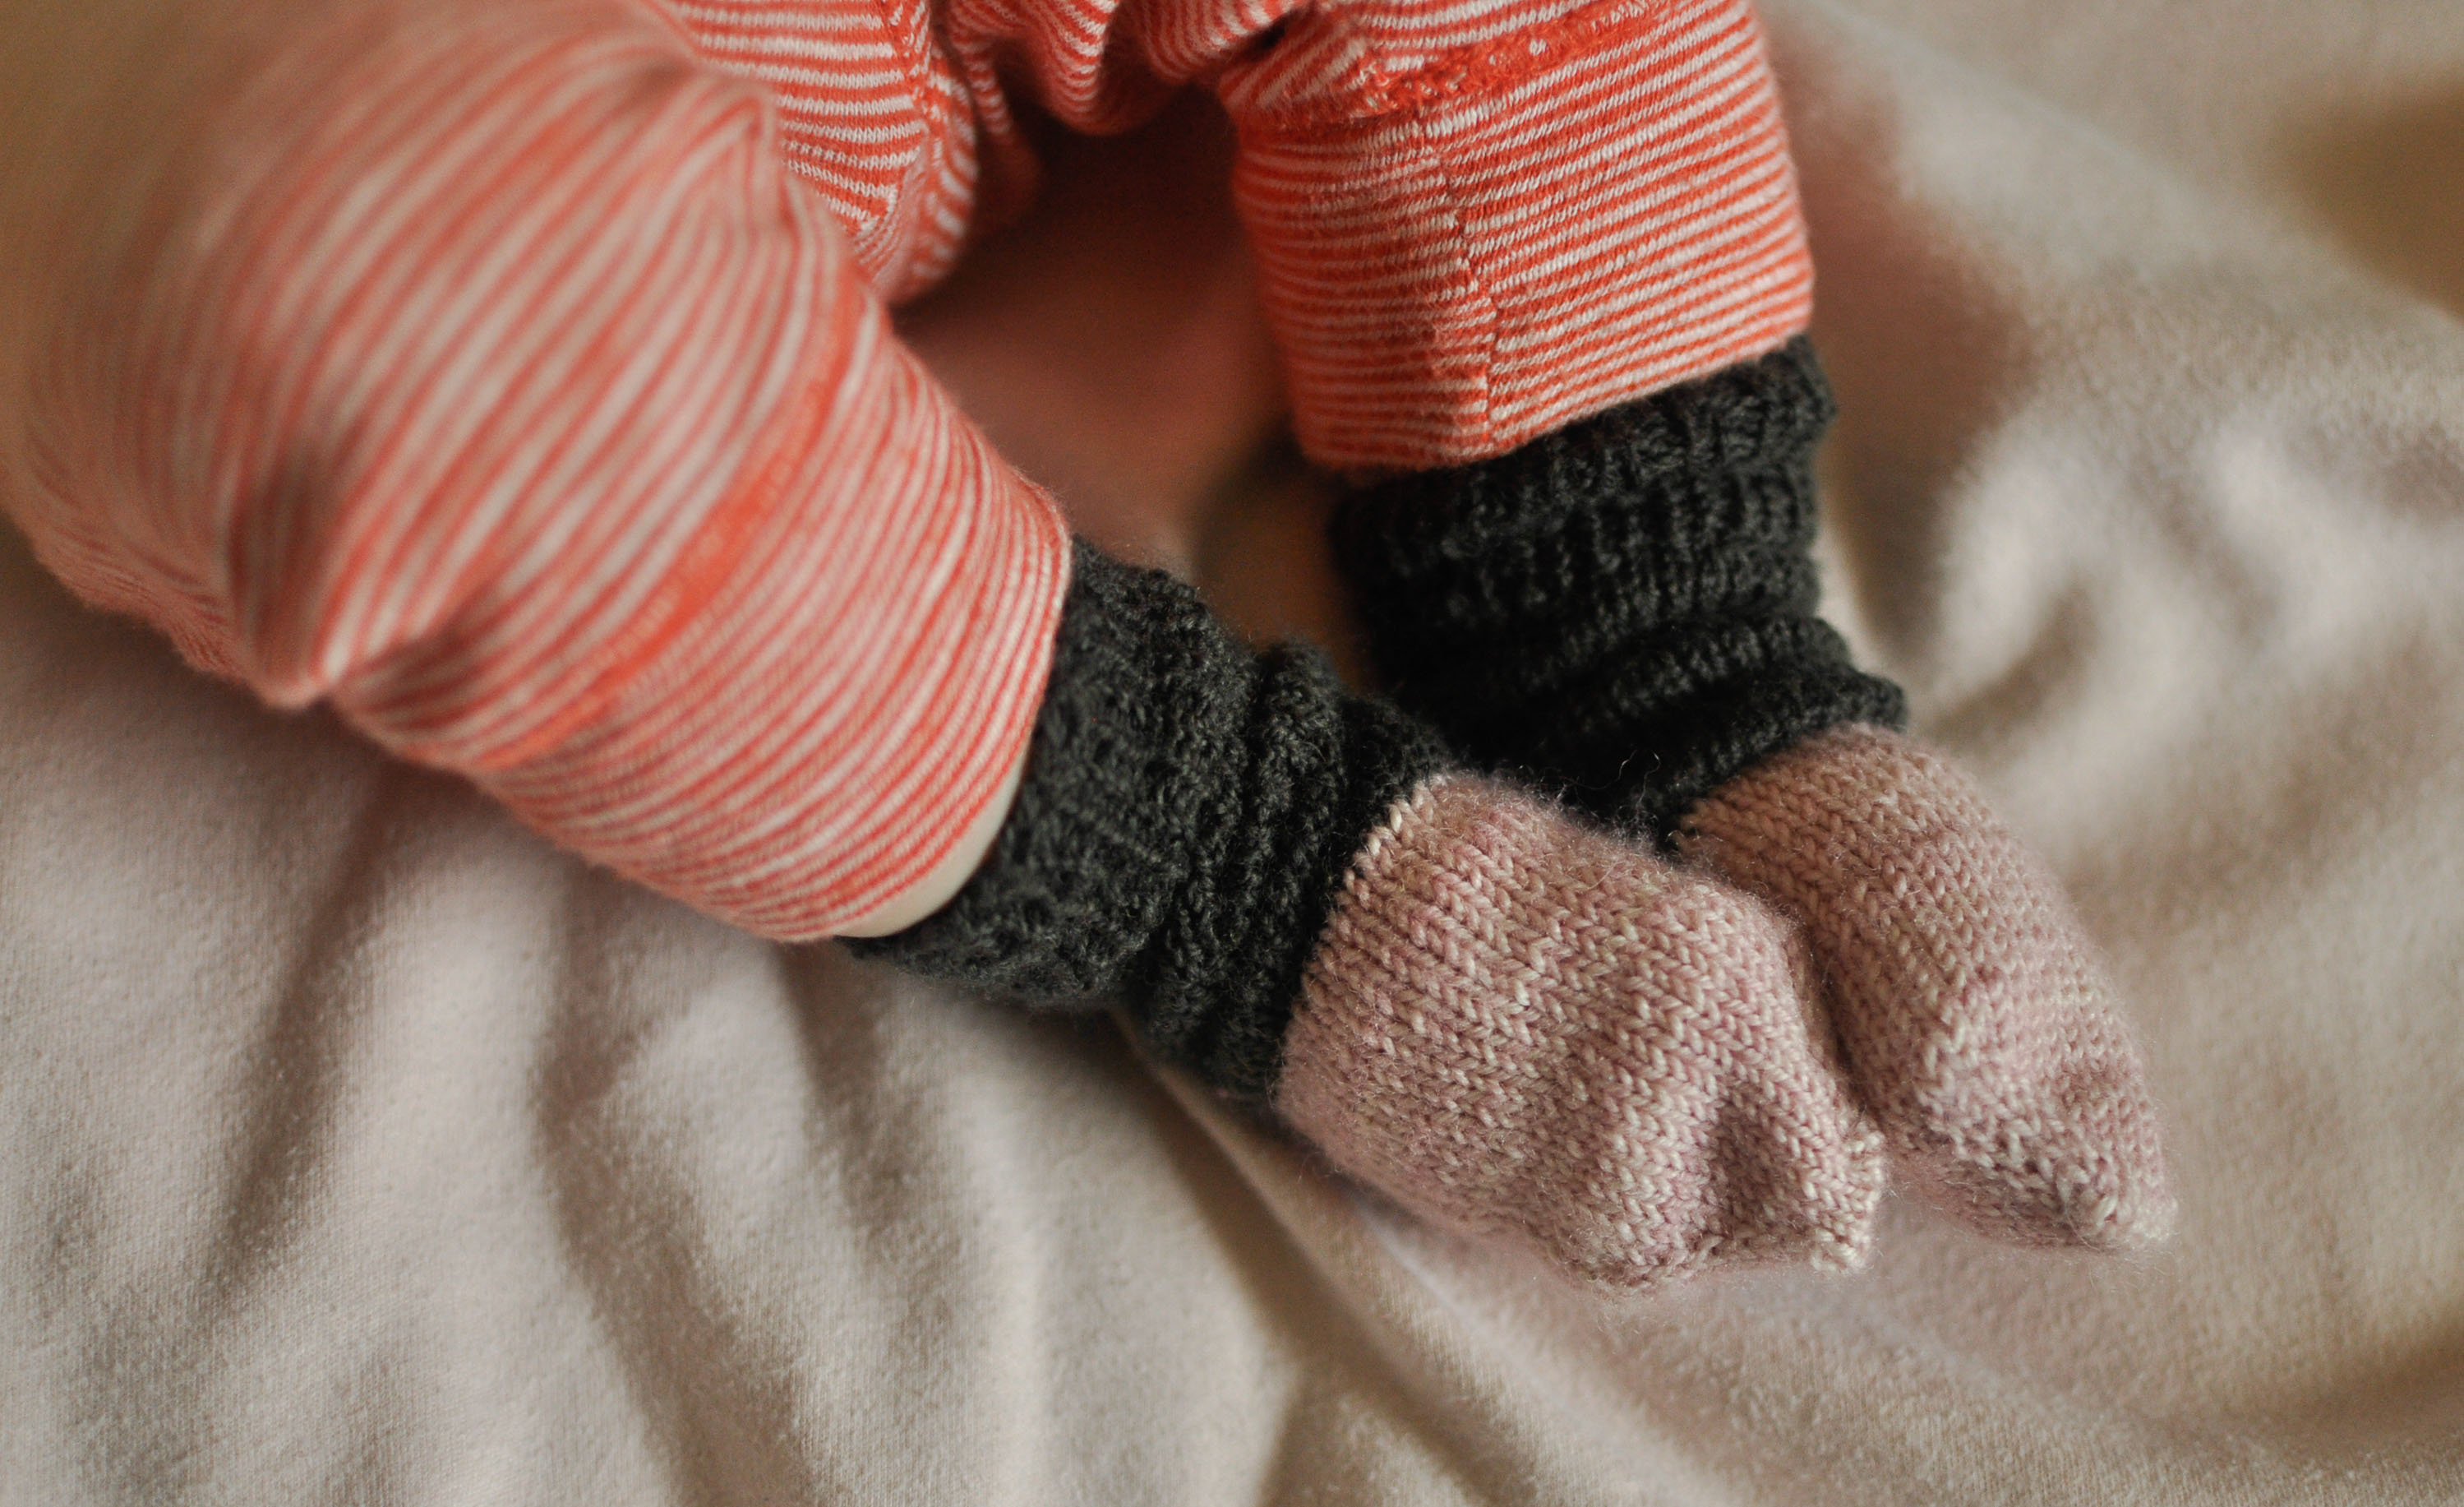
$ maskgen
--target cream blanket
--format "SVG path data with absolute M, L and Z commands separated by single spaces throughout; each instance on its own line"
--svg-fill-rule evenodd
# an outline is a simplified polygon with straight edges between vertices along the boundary
M 386 764 L 326 720 L 279 718 L 183 670 L 146 632 L 83 613 L 0 533 L 0 1500 L 13 1502 L 894 1502 L 2409 1503 L 2464 1498 L 2464 16 L 2447 0 L 2327 7 L 2284 0 L 2052 6 L 2022 0 L 1789 0 L 1771 7 L 1823 278 L 1818 333 L 1845 405 L 1830 464 L 1835 610 L 2063 872 L 2131 996 L 2167 1120 L 2185 1222 L 2174 1247 L 2138 1265 L 1999 1250 L 1901 1205 L 1868 1274 L 1736 1278 L 1613 1305 L 1397 1223 L 1132 1053 L 1110 1022 L 1036 1020 L 733 934 L 562 858 L 455 785 Z

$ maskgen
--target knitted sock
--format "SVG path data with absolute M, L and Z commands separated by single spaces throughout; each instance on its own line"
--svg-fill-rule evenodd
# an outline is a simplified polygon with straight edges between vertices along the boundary
M 1834 408 L 1809 346 L 1801 339 L 1766 357 L 1564 429 L 1488 462 L 1402 476 L 1350 496 L 1335 518 L 1336 555 L 1393 695 L 1484 766 L 1521 769 L 1566 787 L 1567 800 L 1624 829 L 1665 840 L 1693 803 L 1764 756 L 1822 728 L 1851 720 L 1896 725 L 1904 716 L 1899 689 L 1852 667 L 1842 639 L 1815 613 L 1819 586 L 1809 552 L 1816 521 L 1809 457 Z
M 1245 649 L 1171 577 L 1121 565 L 1079 545 L 1023 784 L 990 859 L 949 906 L 902 934 L 854 945 L 860 954 L 1045 1006 L 1124 1005 L 1153 1051 L 1242 1100 L 1275 1106 L 1334 1162 L 1416 1213 L 1460 1230 L 1518 1236 L 1568 1269 L 1596 1280 L 1639 1284 L 1713 1259 L 1800 1257 L 1844 1265 L 1862 1252 L 1879 1190 L 1879 1143 L 1848 1098 L 1802 1006 L 1786 927 L 1755 902 L 1591 830 L 1507 787 L 1450 775 L 1434 741 L 1390 707 L 1346 694 L 1314 653 Z
M 1995 1234 L 2027 1242 L 2122 1247 L 2164 1238 L 2174 1213 L 2143 1071 L 2107 981 L 2056 881 L 1997 820 L 1971 781 L 1942 759 L 1879 728 L 1846 727 L 1822 734 L 1767 761 L 1723 787 L 1689 813 L 1680 845 L 1705 867 L 1803 917 L 1826 967 L 1834 1018 L 1866 1102 L 1890 1133 L 1903 1167 L 1934 1195 Z
M 1903 716 L 1898 689 L 1854 669 L 1837 635 L 1815 615 L 1813 449 L 1832 408 L 1810 348 L 1800 339 L 1773 354 L 1585 421 L 1486 462 L 1396 479 L 1353 496 L 1336 519 L 1337 554 L 1397 700 L 1456 740 L 1475 761 L 1560 784 L 1569 801 L 1628 831 L 1669 843 L 1805 922 L 1851 1074 L 1913 1182 L 1996 1234 L 2105 1246 L 2162 1235 L 2171 1210 L 2142 1073 L 2089 946 L 2046 876 L 1952 768 L 1887 732 Z
M 1484 781 L 1441 777 L 1394 809 L 1359 857 L 1310 963 L 1276 1095 L 1279 1110 L 1339 1163 L 1453 1229 L 1519 1231 L 1584 1276 L 1632 1286 L 1712 1261 L 1799 1258 L 1840 1269 L 1862 1263 L 1881 1186 L 1879 1141 L 1848 1101 L 1824 1032 L 1808 1022 L 1802 955 L 1774 915 L 1738 895 Z

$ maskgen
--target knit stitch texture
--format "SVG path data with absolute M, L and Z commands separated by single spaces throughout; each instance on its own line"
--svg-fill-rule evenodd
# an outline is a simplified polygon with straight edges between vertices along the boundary
M 1523 770 L 1562 788 L 1567 800 L 1624 829 L 1665 840 L 1693 803 L 1761 759 L 1839 722 L 1901 724 L 1904 703 L 1895 685 L 1854 669 L 1839 635 L 1815 615 L 1818 583 L 1810 551 L 1816 520 L 1810 456 L 1835 408 L 1810 346 L 1801 338 L 1772 354 L 1585 420 L 1488 462 L 1401 476 L 1353 494 L 1337 511 L 1336 555 L 1392 694 L 1484 767 Z
M 1991 811 L 1974 784 L 1948 763 L 1885 730 L 1851 727 L 1831 731 L 1768 762 L 1712 796 L 1689 817 L 1680 842 L 1688 856 L 1800 917 L 1824 974 L 1830 1011 L 1859 1090 L 1914 1185 L 1991 1233 L 2026 1242 L 2116 1248 L 2154 1243 L 2168 1233 L 2175 1213 L 2143 1069 L 2103 971 L 2055 880 Z
M 1305 963 L 1365 835 L 1441 762 L 1436 741 L 1389 706 L 1346 693 L 1320 654 L 1293 646 L 1259 653 L 1235 640 L 1184 583 L 1112 561 L 1081 543 L 1058 631 L 1053 667 L 1019 795 L 986 864 L 944 909 L 900 934 L 853 945 L 859 954 L 1047 1008 L 1127 1006 L 1155 1052 L 1241 1098 L 1263 1102 L 1273 1084 Z
M 1807 986 L 1786 924 L 1755 901 L 1482 780 L 1439 778 L 1399 808 L 1365 849 L 1308 972 L 1305 1004 L 1294 1020 L 1277 1107 L 1333 1160 L 1430 1221 L 1469 1233 L 1517 1235 L 1586 1278 L 1639 1286 L 1716 1261 L 1802 1260 L 1840 1268 L 1862 1261 L 1882 1185 L 1881 1138 L 1848 1097 L 1820 1022 L 1809 1018 Z

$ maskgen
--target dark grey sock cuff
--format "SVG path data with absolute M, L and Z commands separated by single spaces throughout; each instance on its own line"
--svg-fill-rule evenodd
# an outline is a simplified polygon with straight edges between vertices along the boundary
M 1563 787 L 1570 803 L 1662 842 L 1695 802 L 1754 763 L 1828 727 L 1854 720 L 1901 725 L 1905 704 L 1896 685 L 1855 670 L 1838 634 L 1815 615 L 1814 448 L 1835 409 L 1810 344 L 1800 339 L 1775 353 L 1588 419 L 1487 462 L 1404 476 L 1352 495 L 1335 516 L 1335 551 L 1392 695 L 1483 767 L 1518 770 Z
M 1182 582 L 1114 562 L 1080 543 L 1057 638 L 1054 664 L 1017 801 L 985 865 L 948 906 L 906 932 L 851 945 L 861 955 L 1045 1007 L 1126 1005 L 1155 1051 L 1234 1095 L 1261 1102 L 1270 1094 L 1303 969 L 1356 852 L 1395 802 L 1441 766 L 1436 741 L 1392 708 L 1346 693 L 1320 654 L 1293 646 L 1260 654 L 1238 642 Z

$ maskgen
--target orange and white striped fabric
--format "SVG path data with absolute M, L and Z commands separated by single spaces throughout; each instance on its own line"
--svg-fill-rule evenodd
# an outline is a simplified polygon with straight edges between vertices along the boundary
M 392 750 L 469 776 L 553 839 L 739 925 L 784 939 L 833 934 L 912 891 L 992 806 L 1032 729 L 1067 575 L 1067 530 L 1049 500 L 1007 467 L 890 333 L 882 308 L 944 273 L 986 197 L 1023 191 L 1027 171 L 1005 88 L 1091 130 L 1126 125 L 1182 80 L 1216 83 L 1243 131 L 1239 182 L 1309 448 L 1331 465 L 1413 468 L 1489 455 L 1591 411 L 1772 346 L 1803 323 L 1809 279 L 1760 38 L 1738 0 L 27 0 L 0 52 L 122 7 L 180 44 L 93 75 L 127 91 L 117 112 L 62 84 L 46 151 L 85 176 L 46 195 L 16 185 L 0 254 L 18 299 L 0 312 L 0 501 L 83 596 L 155 622 L 194 660 L 291 707 L 325 700 Z
M 1617 0 L 1576 7 L 1538 0 L 1452 6 L 1438 0 L 1391 0 L 1358 10 L 1331 8 L 1299 16 L 1276 52 L 1229 73 L 1225 91 L 1243 136 L 1236 183 L 1286 364 L 1302 445 L 1324 465 L 1361 470 L 1422 470 L 1494 456 L 1593 412 L 1771 350 L 1806 325 L 1813 285 L 1790 159 L 1758 28 L 1743 0 Z
M 453 13 L 346 11 L 218 100 L 130 244 L 108 248 L 32 378 L 30 476 L 10 478 L 10 502 L 54 568 L 91 600 L 153 619 L 194 659 L 289 707 L 325 700 L 395 752 L 469 776 L 555 840 L 734 922 L 780 938 L 828 935 L 904 895 L 997 796 L 1033 726 L 1067 568 L 1067 531 L 1056 509 L 1000 458 L 891 333 L 880 301 L 820 202 L 789 174 L 761 89 L 693 59 L 671 30 L 626 3 L 482 4 Z
M 704 55 L 776 91 L 791 161 L 838 213 L 883 291 L 895 299 L 931 283 L 957 254 L 983 158 L 1005 198 L 1023 174 L 1001 66 L 1011 62 L 1045 108 L 1083 130 L 1120 129 L 1189 79 L 1212 81 L 1242 132 L 1236 188 L 1261 266 L 1305 449 L 1324 465 L 1353 470 L 1414 470 L 1489 457 L 1595 411 L 1773 349 L 1807 323 L 1812 278 L 1780 115 L 1758 24 L 1743 0 L 667 0 Z

